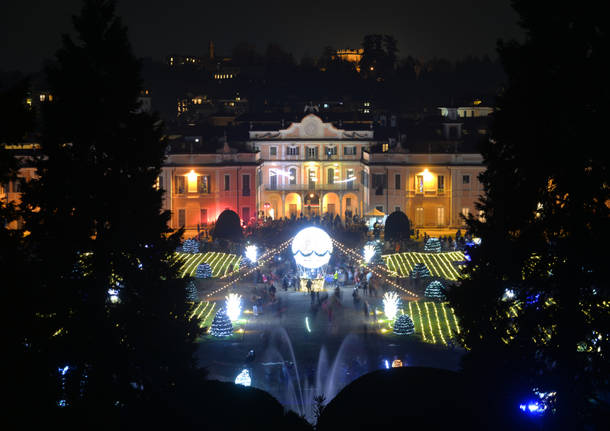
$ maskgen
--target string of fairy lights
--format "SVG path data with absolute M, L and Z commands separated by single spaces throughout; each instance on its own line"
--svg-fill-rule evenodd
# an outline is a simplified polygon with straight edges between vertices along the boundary
M 290 244 L 292 240 L 292 237 L 286 241 L 282 243 L 277 247 L 268 251 L 262 255 L 260 259 L 257 261 L 257 265 L 252 268 L 244 268 L 240 269 L 237 273 L 233 273 L 220 277 L 220 280 L 232 275 L 236 277 L 232 280 L 219 288 L 212 291 L 206 294 L 206 299 L 226 289 L 235 284 L 245 277 L 251 274 L 271 260 L 278 254 L 283 252 Z
M 428 268 L 433 276 L 455 281 L 461 277 L 460 271 L 454 267 L 453 262 L 457 262 L 464 261 L 465 257 L 463 253 L 459 251 L 453 252 L 433 253 L 407 252 L 390 254 L 382 256 L 388 268 L 384 268 L 389 274 L 394 276 L 398 275 L 404 277 L 408 276 L 417 263 L 424 263 Z
M 389 279 L 376 270 L 380 267 L 374 267 L 370 266 L 369 268 L 372 273 L 382 279 L 387 283 L 392 286 L 398 289 L 415 298 L 419 298 L 419 295 L 399 285 L 393 281 Z M 360 264 L 365 264 L 364 260 L 360 254 L 354 250 L 346 247 L 341 243 L 333 239 L 332 238 L 333 245 L 344 254 L 356 260 Z

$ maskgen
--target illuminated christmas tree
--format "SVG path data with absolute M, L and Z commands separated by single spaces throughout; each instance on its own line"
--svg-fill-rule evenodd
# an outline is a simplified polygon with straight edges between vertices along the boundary
M 424 247 L 424 251 L 427 252 L 440 253 L 441 251 L 441 244 L 439 239 L 437 238 L 429 238 Z
M 410 274 L 411 279 L 419 279 L 431 276 L 430 272 L 424 263 L 419 263 L 415 264 L 413 269 Z
M 435 281 L 430 282 L 426 288 L 424 294 L 425 297 L 433 300 L 440 301 L 445 300 L 444 287 L 442 283 L 437 280 L 433 280 Z
M 186 253 L 198 253 L 199 251 L 199 243 L 197 240 L 193 239 L 188 239 L 183 242 L 182 247 L 182 251 Z
M 210 333 L 214 336 L 219 337 L 223 337 L 230 336 L 233 331 L 233 327 L 231 321 L 226 312 L 226 309 L 222 306 L 216 314 L 212 323 Z
M 186 292 L 187 300 L 192 302 L 196 302 L 200 299 L 199 298 L 196 281 L 192 280 L 191 280 L 187 283 L 186 288 Z
M 398 335 L 409 335 L 415 333 L 414 324 L 412 320 L 407 314 L 402 314 L 395 320 L 393 332 Z
M 203 279 L 212 277 L 212 270 L 211 266 L 207 263 L 203 263 L 198 265 L 196 269 L 195 276 L 196 278 Z

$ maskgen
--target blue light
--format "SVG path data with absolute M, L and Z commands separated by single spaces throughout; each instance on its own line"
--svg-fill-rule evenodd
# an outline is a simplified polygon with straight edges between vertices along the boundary
M 390 367 L 389 361 L 387 359 L 384 361 L 386 369 L 389 369 Z
M 63 376 L 68 372 L 69 368 L 69 367 L 67 364 L 65 367 L 61 368 L 61 367 L 58 369 L 59 373 Z
M 520 410 L 528 414 L 533 415 L 538 415 L 542 414 L 547 410 L 547 406 L 543 403 L 536 401 L 531 401 L 526 404 L 520 404 L 519 406 Z

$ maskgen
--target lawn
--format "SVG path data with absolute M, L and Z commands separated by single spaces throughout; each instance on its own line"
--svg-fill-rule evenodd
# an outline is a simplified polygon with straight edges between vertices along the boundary
M 427 343 L 447 345 L 450 340 L 455 338 L 460 331 L 456 316 L 447 303 L 440 303 L 429 301 L 408 301 L 403 307 L 400 312 L 407 314 L 411 317 L 414 323 L 415 332 L 414 336 L 421 338 L 421 340 Z M 393 321 L 383 320 L 381 326 L 382 333 L 389 337 L 403 337 L 393 333 Z
M 466 256 L 461 252 L 424 253 L 416 252 L 405 252 L 386 255 L 382 256 L 387 267 L 393 274 L 403 277 L 408 277 L 413 268 L 416 263 L 424 263 L 429 270 L 432 276 L 442 278 L 449 280 L 458 280 L 461 274 L 454 264 L 456 262 L 464 261 Z
M 241 256 L 230 254 L 217 252 L 195 253 L 190 253 L 176 252 L 176 260 L 181 263 L 180 272 L 180 277 L 194 276 L 197 266 L 202 263 L 208 263 L 212 269 L 212 277 L 223 277 L 239 269 L 239 265 L 241 260 Z

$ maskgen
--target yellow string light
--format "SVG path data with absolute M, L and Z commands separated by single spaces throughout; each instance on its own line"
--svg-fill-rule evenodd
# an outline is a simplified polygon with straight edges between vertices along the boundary
M 431 306 L 434 310 L 434 313 L 439 334 L 442 343 L 446 345 L 447 344 L 444 337 L 437 310 L 436 305 L 434 302 L 430 302 Z

